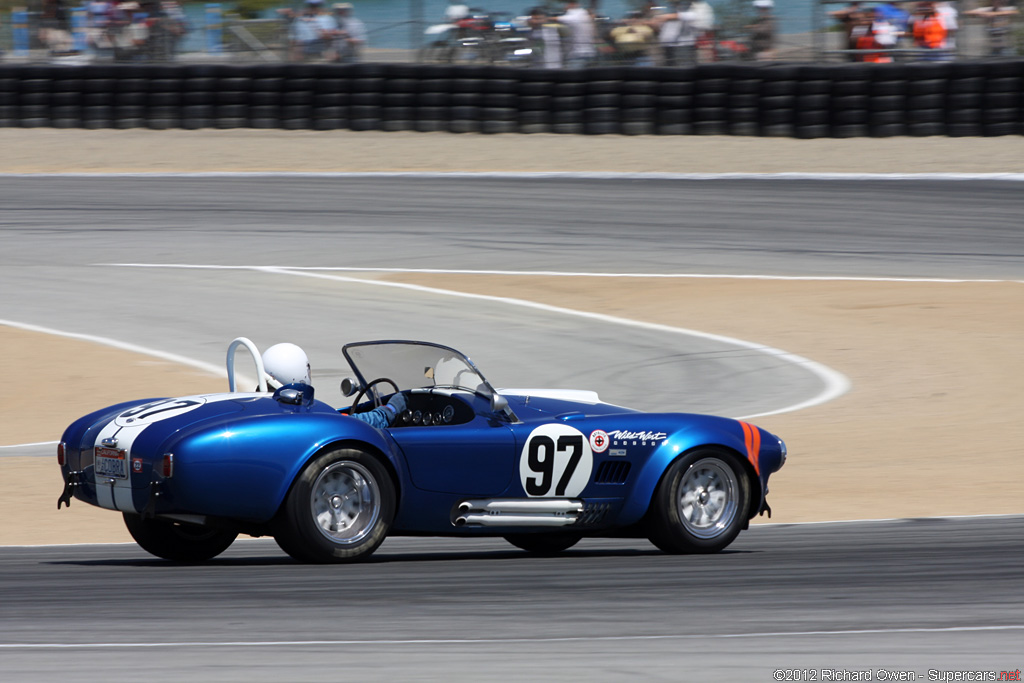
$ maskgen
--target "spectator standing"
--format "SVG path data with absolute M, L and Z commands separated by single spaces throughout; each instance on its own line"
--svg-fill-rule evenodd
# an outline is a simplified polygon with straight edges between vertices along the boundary
M 113 43 L 114 57 L 116 61 L 136 61 L 141 59 L 145 56 L 144 52 L 149 35 L 149 29 L 141 10 L 140 3 L 129 1 L 117 4 L 111 23 L 113 31 Z
M 186 32 L 186 23 L 179 5 L 175 2 L 159 2 L 155 0 L 151 0 L 142 7 L 148 16 L 147 21 L 149 32 L 147 43 L 147 51 L 149 58 L 155 61 L 170 61 L 174 56 L 178 42 Z
M 566 57 L 566 65 L 571 68 L 580 68 L 588 66 L 593 62 L 597 52 L 595 42 L 596 33 L 593 17 L 589 11 L 581 6 L 577 0 L 566 0 L 564 13 L 557 20 L 568 27 L 568 47 Z
M 875 13 L 875 19 L 858 41 L 857 46 L 859 50 L 884 49 L 890 49 L 895 46 L 897 39 L 896 29 L 888 21 L 884 11 L 878 8 Z M 860 53 L 861 61 L 873 63 L 890 63 L 894 61 L 890 53 Z
M 913 24 L 914 43 L 916 47 L 931 50 L 941 50 L 945 41 L 946 31 L 936 12 L 934 5 L 930 1 L 919 4 L 918 13 Z
M 532 64 L 542 68 L 562 68 L 564 62 L 563 57 L 563 50 L 564 46 L 563 33 L 568 29 L 558 22 L 551 19 L 542 5 L 531 9 L 527 22 L 531 47 Z
M 658 31 L 658 39 L 662 49 L 663 60 L 664 66 L 678 66 L 695 64 L 696 58 L 696 46 L 698 35 L 696 23 L 698 19 L 697 14 L 692 8 L 692 4 L 687 0 L 670 0 L 667 12 L 654 18 L 654 25 Z
M 615 48 L 618 61 L 623 64 L 639 66 L 650 66 L 654 64 L 651 54 L 655 41 L 655 31 L 644 18 L 641 12 L 635 11 L 629 13 L 622 23 L 610 31 L 610 37 Z
M 1013 18 L 1018 12 L 1017 8 L 1004 5 L 1003 0 L 993 0 L 991 6 L 976 8 L 965 13 L 966 16 L 983 19 L 988 25 L 987 30 L 989 38 L 989 51 L 992 56 L 1012 56 L 1014 52 L 1011 42 L 1011 30 L 1013 22 Z
M 717 51 L 715 37 L 715 15 L 712 6 L 705 0 L 693 0 L 690 5 L 690 10 L 693 14 L 693 25 L 697 35 L 696 42 L 697 61 L 702 61 L 706 62 L 715 60 Z
M 942 58 L 944 60 L 952 60 L 956 49 L 956 34 L 958 30 L 958 13 L 951 2 L 936 2 L 935 7 L 937 16 L 946 32 L 942 47 L 945 51 Z
M 322 58 L 330 48 L 337 29 L 337 25 L 333 17 L 324 11 L 323 0 L 307 0 L 304 12 L 292 21 L 290 32 L 290 38 L 293 49 L 291 57 L 293 61 Z M 284 16 L 289 16 L 290 12 L 284 12 Z
M 63 0 L 44 0 L 41 15 L 41 27 L 39 31 L 40 41 L 54 54 L 68 53 L 72 50 L 73 44 L 70 28 L 69 13 Z
M 832 11 L 828 14 L 841 24 L 846 37 L 845 45 L 845 49 L 852 50 L 857 49 L 857 44 L 859 39 L 858 28 L 864 25 L 865 21 L 865 13 L 859 1 L 853 1 L 848 7 L 838 10 Z M 848 58 L 852 61 L 858 61 L 856 53 L 850 53 Z
M 334 7 L 337 30 L 334 41 L 335 60 L 344 63 L 353 63 L 361 61 L 362 51 L 365 46 L 367 34 L 364 23 L 353 15 L 353 7 L 352 3 L 336 3 Z
M 86 5 L 87 15 L 87 25 L 86 34 L 88 47 L 101 55 L 110 56 L 113 49 L 112 17 L 115 11 L 115 5 L 109 0 L 93 0 Z
M 753 5 L 756 9 L 758 14 L 753 23 L 748 27 L 750 39 L 750 46 L 753 58 L 759 61 L 770 60 L 774 58 L 774 51 L 775 28 L 772 10 L 774 5 L 773 0 L 754 0 Z

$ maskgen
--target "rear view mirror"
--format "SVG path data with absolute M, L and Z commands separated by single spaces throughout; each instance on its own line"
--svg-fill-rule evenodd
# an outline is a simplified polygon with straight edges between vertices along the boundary
M 354 379 L 350 378 L 346 378 L 342 380 L 340 387 L 342 395 L 346 397 L 350 397 L 356 394 L 360 389 L 360 384 Z

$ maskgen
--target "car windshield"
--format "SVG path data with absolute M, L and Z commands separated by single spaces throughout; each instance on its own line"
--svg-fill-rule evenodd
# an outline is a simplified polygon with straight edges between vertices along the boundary
M 387 378 L 395 382 L 400 390 L 420 388 L 456 388 L 476 392 L 490 398 L 495 391 L 479 372 L 470 359 L 455 349 L 431 343 L 410 341 L 376 341 L 348 344 L 343 349 L 343 353 L 363 386 L 379 378 Z

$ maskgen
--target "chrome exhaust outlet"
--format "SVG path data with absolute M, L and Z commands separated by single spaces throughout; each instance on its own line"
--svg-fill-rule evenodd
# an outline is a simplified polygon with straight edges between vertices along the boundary
M 583 511 L 583 504 L 580 500 L 564 499 L 536 499 L 482 499 L 462 501 L 458 506 L 460 512 L 478 511 L 492 513 L 578 514 Z
M 573 525 L 576 521 L 576 516 L 561 516 L 537 514 L 480 514 L 475 513 L 458 516 L 455 521 L 455 526 L 498 526 L 507 527 L 511 526 L 522 527 L 559 527 Z

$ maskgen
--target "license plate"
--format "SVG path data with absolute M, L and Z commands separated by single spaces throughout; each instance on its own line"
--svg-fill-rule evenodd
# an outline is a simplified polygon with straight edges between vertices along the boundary
M 108 477 L 122 479 L 126 479 L 128 474 L 126 455 L 126 451 L 117 449 L 105 447 L 96 447 L 95 451 L 94 464 L 96 476 Z

